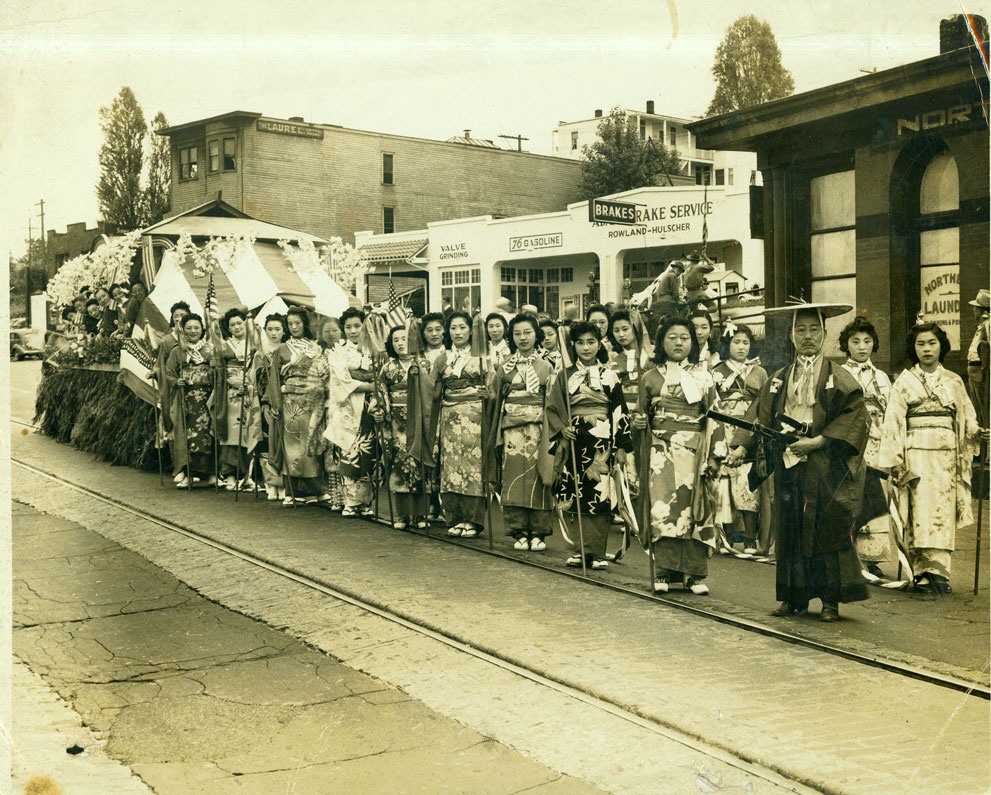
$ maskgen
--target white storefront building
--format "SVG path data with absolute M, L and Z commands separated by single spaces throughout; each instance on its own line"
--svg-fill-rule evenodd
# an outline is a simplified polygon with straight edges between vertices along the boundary
M 741 277 L 736 283 L 731 275 L 722 279 L 722 292 L 733 292 L 763 281 L 763 246 L 750 236 L 750 191 L 721 187 L 683 186 L 642 188 L 603 198 L 636 206 L 636 225 L 590 222 L 588 202 L 574 203 L 562 212 L 505 218 L 487 216 L 430 222 L 427 229 L 390 234 L 356 233 L 356 244 L 368 268 L 360 300 L 374 303 L 384 299 L 390 275 L 400 293 L 409 293 L 414 308 L 440 311 L 443 298 L 449 298 L 454 308 L 490 310 L 499 296 L 508 297 L 516 309 L 528 303 L 556 318 L 571 304 L 583 311 L 591 301 L 590 286 L 596 286 L 598 302 L 623 302 L 647 285 L 671 260 L 701 248 L 705 222 L 708 257 Z

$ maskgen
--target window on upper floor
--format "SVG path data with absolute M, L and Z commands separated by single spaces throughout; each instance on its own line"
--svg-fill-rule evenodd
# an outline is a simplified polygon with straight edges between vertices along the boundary
M 217 139 L 208 141 L 208 169 L 209 173 L 217 173 L 220 169 L 220 143 Z
M 198 174 L 197 146 L 194 146 L 179 148 L 179 180 L 185 180 L 196 179 Z
M 236 171 L 236 139 L 232 137 L 223 138 L 223 171 Z
M 647 136 L 646 129 L 646 122 L 642 118 L 639 122 L 639 131 L 641 139 L 645 140 Z
M 571 134 L 571 147 L 572 151 L 578 150 L 578 132 L 574 130 Z
M 728 168 L 726 171 L 726 184 L 730 186 L 734 186 L 734 172 L 733 168 Z
M 395 230 L 395 215 L 393 207 L 385 206 L 383 208 L 383 234 L 393 233 Z
M 394 185 L 394 155 L 390 153 L 382 153 L 382 183 L 386 185 Z

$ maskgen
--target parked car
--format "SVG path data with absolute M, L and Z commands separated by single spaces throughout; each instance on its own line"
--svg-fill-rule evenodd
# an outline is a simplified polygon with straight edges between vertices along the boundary
M 10 357 L 13 362 L 25 358 L 34 358 L 41 359 L 44 354 L 43 350 L 35 347 L 32 340 L 33 330 L 29 328 L 19 328 L 10 330 Z

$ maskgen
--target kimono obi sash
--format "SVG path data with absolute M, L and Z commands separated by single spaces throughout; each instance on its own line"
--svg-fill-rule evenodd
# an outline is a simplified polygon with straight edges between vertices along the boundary
M 297 364 L 288 365 L 284 370 L 282 393 L 300 395 L 306 393 L 308 385 L 307 380 L 310 359 L 307 359 L 307 365 L 301 366 Z
M 688 403 L 684 398 L 668 396 L 660 396 L 652 399 L 650 404 L 651 414 L 651 427 L 654 432 L 663 433 L 691 432 L 700 433 L 703 429 L 704 417 L 700 405 Z
M 543 409 L 542 400 L 539 396 L 527 395 L 524 392 L 522 397 L 515 398 L 510 395 L 504 401 L 504 414 L 502 421 L 502 428 L 510 428 L 543 422 Z
M 445 379 L 443 394 L 442 405 L 449 407 L 454 405 L 474 402 L 481 403 L 484 396 L 482 387 L 474 385 L 462 378 L 458 379 Z
M 590 389 L 583 384 L 577 395 L 571 399 L 571 410 L 572 416 L 600 419 L 608 419 L 608 396 L 599 391 Z
M 206 361 L 199 363 L 187 363 L 182 368 L 182 376 L 188 386 L 212 385 L 213 379 L 212 369 Z
M 389 398 L 392 406 L 396 406 L 405 407 L 407 404 L 408 396 L 408 392 L 406 384 L 400 385 L 389 385 Z

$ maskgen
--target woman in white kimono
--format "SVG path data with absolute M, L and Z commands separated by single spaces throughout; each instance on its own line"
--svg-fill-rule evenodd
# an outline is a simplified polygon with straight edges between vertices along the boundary
M 373 365 L 369 354 L 360 350 L 358 344 L 361 339 L 365 316 L 361 310 L 351 307 L 342 313 L 341 318 L 345 339 L 328 359 L 330 371 L 327 387 L 327 422 L 324 437 L 340 449 L 340 470 L 344 486 L 344 505 L 342 516 L 374 517 L 371 479 L 375 463 L 375 433 L 370 402 L 374 387 Z
M 492 312 L 486 317 L 485 326 L 488 343 L 489 356 L 493 366 L 498 366 L 511 356 L 511 352 L 509 343 L 506 337 L 508 325 L 506 319 L 498 312 Z
M 883 419 L 891 387 L 890 377 L 873 364 L 871 357 L 878 347 L 879 339 L 873 324 L 865 317 L 857 316 L 841 331 L 839 339 L 840 348 L 848 357 L 843 366 L 857 381 L 863 392 L 869 419 L 869 434 L 864 454 L 864 463 L 877 468 L 880 448 Z M 868 573 L 876 577 L 884 577 L 879 564 L 891 560 L 891 521 L 887 511 L 884 489 L 878 476 L 868 473 L 865 480 L 864 506 L 855 536 L 855 548 Z
M 898 497 L 899 513 L 905 524 L 906 542 L 916 588 L 938 594 L 950 592 L 949 575 L 957 528 L 972 522 L 970 487 L 972 459 L 978 440 L 988 432 L 979 428 L 974 410 L 961 377 L 943 368 L 941 363 L 951 348 L 945 331 L 934 323 L 919 323 L 908 333 L 907 354 L 913 365 L 898 376 L 892 386 L 882 426 L 879 464 L 890 469 L 895 484 L 900 486 Z

